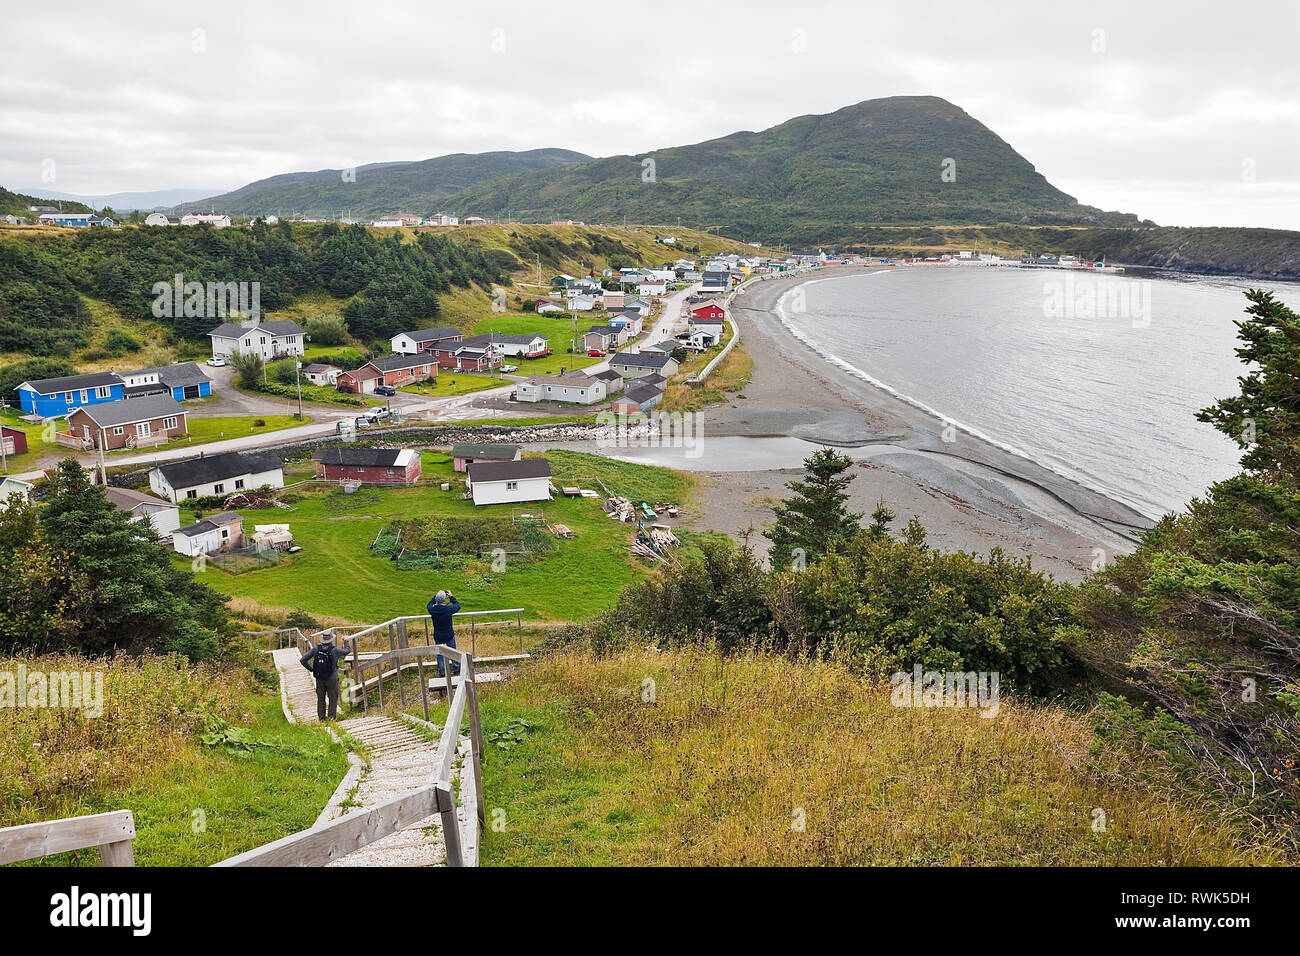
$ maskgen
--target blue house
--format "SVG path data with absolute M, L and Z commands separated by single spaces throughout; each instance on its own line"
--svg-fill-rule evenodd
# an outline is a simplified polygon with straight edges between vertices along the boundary
M 212 394 L 212 383 L 196 363 L 181 363 L 170 366 L 140 369 L 121 373 L 119 377 L 126 385 L 124 397 L 128 399 L 145 396 L 170 393 L 171 397 L 179 402 L 191 399 L 207 397 Z
M 100 372 L 21 383 L 17 388 L 22 409 L 26 414 L 35 414 L 47 418 L 62 417 L 72 410 L 86 405 L 99 404 L 121 400 L 124 396 L 125 385 L 119 377 L 111 373 Z

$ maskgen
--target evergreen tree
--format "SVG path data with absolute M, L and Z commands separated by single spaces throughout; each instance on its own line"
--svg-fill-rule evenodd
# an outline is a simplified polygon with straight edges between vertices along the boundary
M 845 490 L 855 475 L 845 473 L 853 464 L 853 460 L 825 446 L 805 459 L 805 478 L 787 483 L 793 496 L 774 509 L 775 523 L 764 535 L 772 541 L 771 564 L 773 568 L 787 567 L 799 557 L 810 563 L 822 557 L 834 545 L 846 542 L 861 532 L 861 514 L 849 513 L 845 507 L 848 497 Z
M 73 459 L 60 462 L 45 506 L 40 511 L 40 539 L 53 560 L 57 585 L 50 597 L 61 604 L 68 643 L 91 655 L 119 649 L 138 654 L 147 650 L 180 652 L 195 660 L 218 655 L 229 624 L 223 597 L 197 581 L 192 573 L 174 567 L 167 551 L 159 547 L 157 532 L 146 522 L 134 522 L 105 498 L 101 488 L 90 483 L 88 473 Z
M 1252 304 L 1245 312 L 1250 317 L 1237 322 L 1239 339 L 1244 343 L 1235 350 L 1238 357 L 1255 367 L 1239 379 L 1241 394 L 1223 399 L 1198 413 L 1197 419 L 1214 425 L 1246 451 L 1241 460 L 1244 469 L 1269 482 L 1294 485 L 1300 473 L 1300 317 L 1265 290 L 1251 290 L 1245 294 Z

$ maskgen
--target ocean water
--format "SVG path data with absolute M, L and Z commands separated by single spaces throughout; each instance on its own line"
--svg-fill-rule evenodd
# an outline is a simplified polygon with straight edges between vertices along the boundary
M 809 281 L 784 293 L 777 312 L 789 331 L 831 362 L 970 432 L 1130 505 L 1152 518 L 1181 508 L 1213 482 L 1235 474 L 1240 453 L 1234 443 L 1194 417 L 1196 411 L 1237 390 L 1237 378 L 1246 368 L 1235 355 L 1237 319 L 1243 318 L 1246 289 L 1263 284 L 1294 309 L 1300 308 L 1300 284 L 1181 276 L 1075 274 L 1066 271 L 964 266 L 899 268 Z

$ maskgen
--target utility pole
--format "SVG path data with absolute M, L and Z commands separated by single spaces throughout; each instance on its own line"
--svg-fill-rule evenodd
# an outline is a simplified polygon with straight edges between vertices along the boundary
M 300 372 L 302 365 L 301 361 L 295 357 L 295 380 L 297 392 L 298 406 L 297 419 L 301 420 L 303 416 L 302 399 L 300 377 Z
M 0 430 L 0 475 L 7 475 L 7 454 L 5 448 L 5 438 L 2 427 Z M 6 400 L 0 399 L 0 414 L 9 407 Z M 0 416 L 1 421 L 3 416 Z

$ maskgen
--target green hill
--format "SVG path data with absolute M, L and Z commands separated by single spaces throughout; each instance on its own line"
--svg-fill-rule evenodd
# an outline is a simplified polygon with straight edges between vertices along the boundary
M 0 216 L 11 215 L 26 219 L 30 222 L 35 222 L 35 214 L 30 211 L 30 206 L 52 206 L 67 212 L 84 213 L 93 211 L 90 207 L 78 202 L 64 200 L 44 199 L 11 191 L 0 186 Z
M 433 214 L 440 198 L 484 180 L 583 162 L 591 157 L 574 151 L 548 148 L 517 152 L 459 153 L 416 162 L 375 163 L 357 167 L 353 181 L 345 180 L 342 169 L 288 173 L 260 180 L 225 194 L 183 204 L 177 209 L 206 211 L 213 208 L 231 215 L 295 215 L 329 217 L 376 217 L 404 210 L 421 215 Z
M 486 216 L 509 214 L 526 221 L 571 218 L 597 222 L 631 221 L 715 226 L 742 238 L 789 238 L 841 230 L 844 225 L 905 222 L 1094 225 L 1136 224 L 1136 217 L 1085 206 L 1054 187 L 1006 142 L 961 109 L 937 97 L 893 97 L 866 101 L 828 114 L 801 116 L 761 132 L 740 132 L 704 143 L 653 151 L 645 155 L 609 157 L 578 165 L 479 181 L 444 200 L 450 210 L 475 210 Z M 648 181 L 647 158 L 654 161 L 652 181 Z

